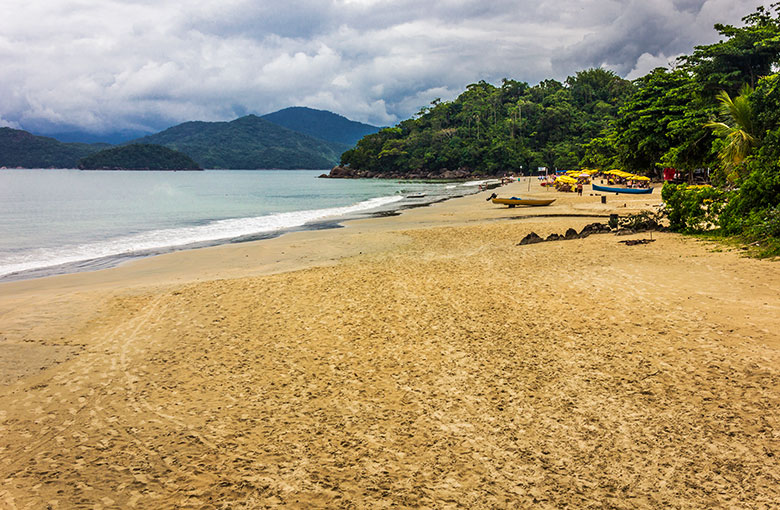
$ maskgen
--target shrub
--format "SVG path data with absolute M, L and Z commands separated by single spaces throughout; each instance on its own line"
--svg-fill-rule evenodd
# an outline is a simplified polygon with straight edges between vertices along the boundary
M 730 197 L 730 193 L 716 188 L 710 187 L 689 186 L 685 184 L 678 185 L 666 183 L 662 190 L 662 198 L 665 202 L 671 230 L 676 231 L 690 233 L 706 231 L 715 228 L 718 224 L 718 219 L 720 214 Z

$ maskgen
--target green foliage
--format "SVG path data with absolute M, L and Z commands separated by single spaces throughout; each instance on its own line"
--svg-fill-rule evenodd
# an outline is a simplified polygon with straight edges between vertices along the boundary
M 81 169 L 109 169 L 132 170 L 199 170 L 200 166 L 194 161 L 183 153 L 159 145 L 139 144 L 134 144 L 126 146 L 113 148 L 104 150 L 81 159 L 78 166 Z
M 718 224 L 718 218 L 728 198 L 729 193 L 712 187 L 693 187 L 683 184 L 678 185 L 666 183 L 662 190 L 662 198 L 665 204 L 671 230 L 681 232 L 690 233 L 706 231 L 715 228 Z
M 773 65 L 777 64 L 780 53 L 780 18 L 777 14 L 780 10 L 780 4 L 774 3 L 768 9 L 762 6 L 743 18 L 744 27 L 736 27 L 729 25 L 716 24 L 715 28 L 725 39 L 715 44 L 696 47 L 693 55 L 682 57 L 681 62 L 684 68 L 694 74 L 707 96 L 713 97 L 722 90 L 734 95 L 745 83 L 754 88 L 760 77 L 771 74 Z M 773 17 L 771 11 L 776 12 Z
M 764 134 L 773 130 L 780 126 L 780 74 L 772 74 L 761 79 L 753 92 L 750 96 L 751 107 L 754 115 L 753 120 L 754 134 L 760 137 Z
M 728 180 L 732 182 L 738 177 L 738 172 L 742 167 L 745 160 L 750 154 L 757 140 L 753 133 L 753 111 L 749 97 L 752 91 L 746 84 L 740 91 L 740 95 L 733 99 L 725 90 L 716 96 L 720 106 L 720 114 L 727 119 L 730 123 L 712 121 L 705 124 L 705 127 L 710 128 L 723 142 L 718 146 L 719 158 L 723 164 L 723 168 L 728 174 Z
M 774 81 L 760 85 L 760 78 L 771 74 L 773 67 L 780 62 L 780 4 L 774 4 L 768 9 L 760 7 L 753 13 L 743 18 L 744 26 L 715 25 L 716 30 L 726 38 L 715 44 L 696 47 L 693 55 L 680 57 L 678 68 L 671 70 L 660 68 L 635 81 L 636 91 L 624 104 L 611 128 L 602 138 L 613 140 L 612 144 L 591 145 L 588 157 L 589 161 L 614 160 L 616 165 L 637 173 L 647 173 L 665 166 L 691 171 L 696 168 L 717 166 L 718 153 L 725 155 L 721 161 L 733 163 L 735 158 L 744 160 L 745 148 L 752 144 L 749 136 L 759 136 L 772 126 L 777 126 L 780 115 L 777 98 L 777 87 Z M 724 117 L 728 122 L 720 123 L 721 133 L 730 139 L 726 142 L 717 140 L 705 125 L 709 123 L 716 128 L 712 120 L 719 108 L 717 97 L 730 98 L 745 84 L 762 88 L 751 103 L 758 117 L 750 118 L 748 101 L 737 100 Z M 755 121 L 752 129 L 749 121 Z
M 632 91 L 631 83 L 602 68 L 579 72 L 562 83 L 548 79 L 535 86 L 505 79 L 499 88 L 483 81 L 471 85 L 453 102 L 435 101 L 421 110 L 416 118 L 403 121 L 396 126 L 365 137 L 355 147 L 342 155 L 341 163 L 354 169 L 374 172 L 383 175 L 400 175 L 422 171 L 440 173 L 448 169 L 466 168 L 475 174 L 497 175 L 506 172 L 526 172 L 540 166 L 555 168 L 576 168 L 586 152 L 586 145 L 603 131 L 614 118 L 623 101 Z
M 780 128 L 767 134 L 758 155 L 748 161 L 747 166 L 748 175 L 738 182 L 739 186 L 738 190 L 723 212 L 721 224 L 726 234 L 736 234 L 750 230 L 753 226 L 762 221 L 768 211 L 775 209 L 780 203 L 780 154 Z
M 611 169 L 617 167 L 618 155 L 614 131 L 607 136 L 593 138 L 584 148 L 585 152 L 580 162 L 580 166 L 587 167 L 605 169 Z
M 2 127 L 0 131 L 0 166 L 12 168 L 18 167 L 25 168 L 76 168 L 80 158 L 104 149 L 107 145 L 103 144 L 63 143 L 52 138 L 36 136 L 25 131 Z

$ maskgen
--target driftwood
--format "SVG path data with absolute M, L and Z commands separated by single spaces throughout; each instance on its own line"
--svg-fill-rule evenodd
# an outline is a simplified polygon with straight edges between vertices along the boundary
M 638 239 L 628 240 L 618 241 L 619 243 L 623 243 L 627 245 L 627 246 L 631 246 L 644 244 L 648 244 L 655 241 L 655 239 L 646 239 L 642 238 L 644 239 Z

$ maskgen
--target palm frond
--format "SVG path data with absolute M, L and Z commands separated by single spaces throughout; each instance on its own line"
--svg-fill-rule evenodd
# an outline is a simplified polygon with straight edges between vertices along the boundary
M 716 96 L 720 104 L 719 108 L 721 115 L 731 121 L 731 125 L 721 122 L 712 121 L 705 124 L 704 126 L 713 130 L 714 134 L 726 142 L 720 151 L 719 157 L 726 168 L 732 169 L 742 164 L 749 155 L 756 142 L 755 138 L 752 134 L 752 122 L 753 114 L 751 105 L 749 101 L 749 96 L 752 90 L 749 86 L 743 86 L 738 96 L 732 99 L 726 91 L 722 91 Z

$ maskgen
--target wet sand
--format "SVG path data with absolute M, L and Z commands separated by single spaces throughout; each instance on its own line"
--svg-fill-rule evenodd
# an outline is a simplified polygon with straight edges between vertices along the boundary
M 500 195 L 556 196 L 553 206 L 527 209 L 492 206 L 483 193 L 384 218 L 350 222 L 342 229 L 293 233 L 272 240 L 168 254 L 103 271 L 0 284 L 0 508 L 615 508 L 775 508 L 780 498 L 780 272 L 778 263 L 741 258 L 740 252 L 673 234 L 653 234 L 654 243 L 627 247 L 609 233 L 584 239 L 516 246 L 530 230 L 544 236 L 606 219 L 603 215 L 653 208 L 660 196 L 599 198 L 532 190 L 519 183 L 497 190 Z

